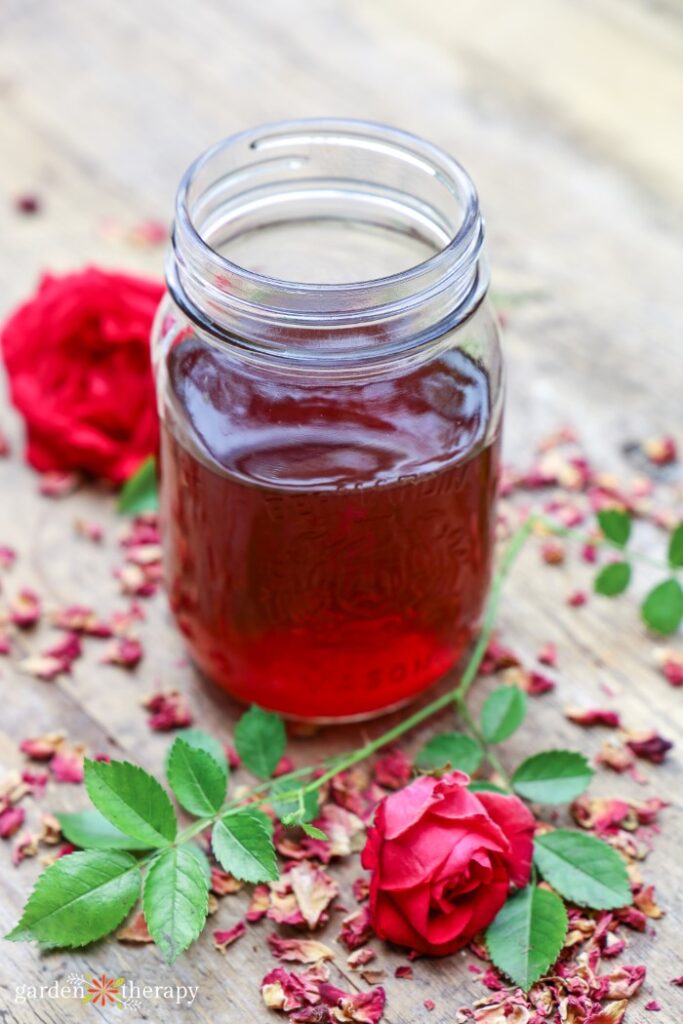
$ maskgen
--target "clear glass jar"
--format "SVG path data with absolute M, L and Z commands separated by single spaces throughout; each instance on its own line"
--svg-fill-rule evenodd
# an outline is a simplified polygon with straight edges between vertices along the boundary
M 475 187 L 459 163 L 421 139 L 378 125 L 342 120 L 304 120 L 264 126 L 223 141 L 194 162 L 180 184 L 167 271 L 168 291 L 155 325 L 154 356 L 162 428 L 161 501 L 166 583 L 173 611 L 197 665 L 234 696 L 293 717 L 332 720 L 359 718 L 400 705 L 429 687 L 460 659 L 477 629 L 490 578 L 502 406 L 502 367 L 497 326 L 485 300 L 488 276 L 482 256 L 483 228 Z

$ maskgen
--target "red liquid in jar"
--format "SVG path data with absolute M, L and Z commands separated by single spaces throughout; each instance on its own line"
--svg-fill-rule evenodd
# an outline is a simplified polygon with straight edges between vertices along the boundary
M 251 375 L 233 359 L 190 338 L 177 344 L 168 357 L 171 422 L 185 423 L 180 438 L 166 425 L 162 442 L 162 506 L 166 578 L 171 605 L 195 662 L 236 697 L 295 717 L 325 719 L 365 715 L 400 704 L 427 688 L 457 662 L 475 633 L 488 586 L 492 555 L 499 440 L 493 425 L 488 377 L 482 368 L 458 349 L 400 378 L 356 384 L 309 384 Z

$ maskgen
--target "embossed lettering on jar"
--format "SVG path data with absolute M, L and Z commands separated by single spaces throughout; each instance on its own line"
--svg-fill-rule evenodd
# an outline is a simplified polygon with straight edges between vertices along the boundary
M 485 299 L 488 276 L 482 256 L 483 229 L 475 189 L 462 167 L 438 149 L 405 133 L 358 121 L 296 121 L 254 130 L 220 143 L 191 166 L 179 189 L 173 245 L 168 264 L 168 293 L 157 318 L 154 343 L 162 433 L 162 520 L 166 579 L 171 605 L 196 664 L 234 696 L 297 717 L 329 720 L 366 716 L 409 701 L 458 663 L 476 633 L 490 577 L 502 402 L 502 368 L 497 329 Z

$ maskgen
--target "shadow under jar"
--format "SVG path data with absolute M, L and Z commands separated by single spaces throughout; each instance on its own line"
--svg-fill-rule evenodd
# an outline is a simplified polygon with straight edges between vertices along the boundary
M 154 356 L 162 430 L 161 504 L 166 583 L 172 609 L 194 660 L 206 674 L 236 697 L 294 717 L 323 721 L 362 718 L 407 702 L 435 682 L 461 658 L 477 629 L 490 578 L 502 405 L 502 368 L 497 327 L 485 300 L 488 276 L 482 257 L 483 227 L 473 183 L 457 162 L 421 139 L 378 125 L 337 119 L 284 122 L 251 130 L 220 143 L 193 163 L 181 183 L 167 271 L 168 292 L 154 326 Z

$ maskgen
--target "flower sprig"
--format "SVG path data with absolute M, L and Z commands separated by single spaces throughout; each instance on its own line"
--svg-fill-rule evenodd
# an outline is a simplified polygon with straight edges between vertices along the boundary
M 526 695 L 514 686 L 500 686 L 488 696 L 477 719 L 465 701 L 491 639 L 503 585 L 537 520 L 530 517 L 509 541 L 496 572 L 480 634 L 461 678 L 454 687 L 359 749 L 273 777 L 287 745 L 284 724 L 277 715 L 254 706 L 239 720 L 233 738 L 243 765 L 260 780 L 248 791 L 229 796 L 230 771 L 222 745 L 208 734 L 190 728 L 174 741 L 166 759 L 166 780 L 179 805 L 196 820 L 181 831 L 169 793 L 155 777 L 127 761 L 85 761 L 85 784 L 94 809 L 59 817 L 63 833 L 80 851 L 59 859 L 43 872 L 26 904 L 20 921 L 7 938 L 17 941 L 35 940 L 43 947 L 77 947 L 101 938 L 116 928 L 141 896 L 148 931 L 170 963 L 200 935 L 207 915 L 211 863 L 195 839 L 210 830 L 212 855 L 225 871 L 248 883 L 273 882 L 278 876 L 272 818 L 324 840 L 318 800 L 321 789 L 337 775 L 358 764 L 448 706 L 454 709 L 462 728 L 432 737 L 415 758 L 416 771 L 443 773 L 458 769 L 474 775 L 486 760 L 495 771 L 495 780 L 472 779 L 470 791 L 499 791 L 535 805 L 563 803 L 577 798 L 588 786 L 594 772 L 583 755 L 569 750 L 546 750 L 527 758 L 508 776 L 495 749 L 522 726 L 527 708 Z M 601 910 L 629 905 L 632 898 L 625 862 L 613 848 L 599 839 L 573 830 L 540 828 L 534 841 L 534 870 L 529 884 L 512 892 L 485 935 L 493 964 L 526 990 L 556 961 L 564 943 L 568 919 L 564 901 Z

